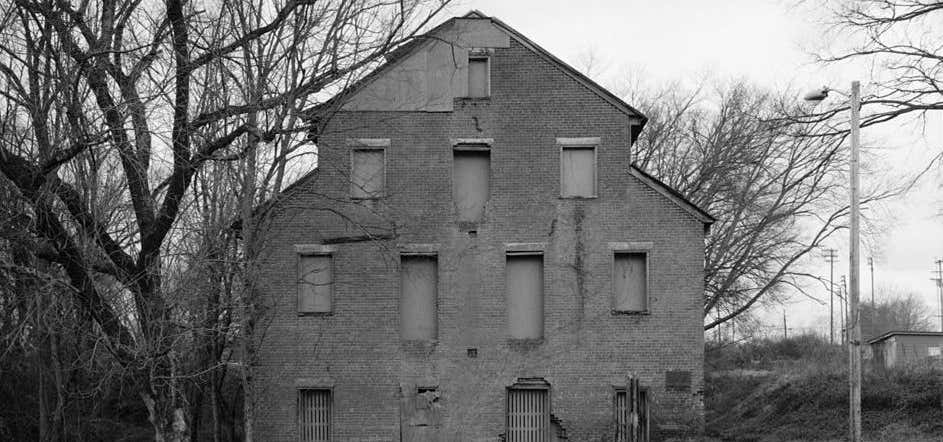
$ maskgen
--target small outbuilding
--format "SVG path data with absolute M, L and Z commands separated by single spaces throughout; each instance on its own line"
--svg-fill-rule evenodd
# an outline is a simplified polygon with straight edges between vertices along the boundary
M 909 331 L 889 331 L 869 341 L 873 362 L 876 367 L 885 368 L 899 367 L 916 363 L 929 363 L 941 361 L 941 350 L 943 350 L 943 332 Z

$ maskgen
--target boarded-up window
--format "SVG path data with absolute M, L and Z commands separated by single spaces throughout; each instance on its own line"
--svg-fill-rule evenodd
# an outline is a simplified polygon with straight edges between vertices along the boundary
M 453 171 L 453 197 L 459 222 L 479 222 L 482 218 L 485 206 L 489 198 L 490 176 L 490 152 L 486 150 L 454 150 Z
M 594 147 L 563 147 L 561 151 L 561 196 L 568 197 L 596 197 L 596 160 Z
M 550 412 L 549 393 L 548 389 L 526 388 L 509 388 L 508 392 L 507 437 L 507 442 L 541 442 L 550 440 Z
M 640 252 L 616 252 L 614 256 L 613 273 L 613 284 L 614 290 L 613 307 L 614 311 L 629 312 L 643 312 L 648 310 L 647 281 L 647 254 Z
M 298 308 L 299 313 L 326 313 L 332 311 L 333 273 L 333 261 L 331 255 L 299 255 L 298 295 L 299 293 Z
M 299 430 L 299 441 L 304 442 L 326 442 L 330 440 L 331 434 L 330 428 L 331 418 L 331 391 L 327 389 L 300 389 L 298 393 L 297 419 Z
M 490 96 L 489 72 L 488 58 L 484 57 L 469 58 L 468 67 L 468 97 L 478 98 Z
M 400 305 L 401 337 L 405 340 L 435 340 L 437 333 L 436 311 L 437 297 L 437 256 L 425 255 L 404 255 L 401 259 L 401 301 Z
M 539 254 L 508 254 L 506 262 L 506 293 L 508 313 L 508 324 L 510 339 L 541 339 L 543 334 L 543 256 Z
M 352 151 L 351 181 L 351 187 L 350 192 L 351 198 L 360 199 L 365 199 L 378 198 L 382 196 L 385 184 L 385 158 L 383 149 L 360 149 Z

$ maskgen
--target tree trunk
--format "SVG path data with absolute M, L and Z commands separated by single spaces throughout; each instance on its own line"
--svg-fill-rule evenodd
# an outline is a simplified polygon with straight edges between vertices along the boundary
M 169 398 L 143 393 L 141 396 L 147 408 L 149 419 L 155 431 L 155 442 L 189 442 L 190 438 L 187 426 L 186 415 L 184 406 L 176 401 L 174 397 Z

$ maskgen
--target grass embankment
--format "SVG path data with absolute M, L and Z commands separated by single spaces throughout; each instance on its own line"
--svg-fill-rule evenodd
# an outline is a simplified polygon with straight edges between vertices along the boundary
M 846 374 L 846 353 L 838 346 L 832 346 L 815 337 L 804 336 L 786 340 L 766 341 L 722 347 L 708 348 L 706 366 L 706 415 L 708 436 L 724 440 L 749 441 L 837 441 L 846 438 L 848 417 L 848 382 Z M 866 369 L 863 379 L 862 404 L 862 420 L 865 439 L 871 441 L 943 441 L 943 370 L 925 366 L 887 372 Z

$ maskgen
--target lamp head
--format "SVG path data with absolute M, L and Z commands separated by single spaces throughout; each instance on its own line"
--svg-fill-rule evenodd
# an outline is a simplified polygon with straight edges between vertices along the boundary
M 807 101 L 819 102 L 827 98 L 828 94 L 830 90 L 827 86 L 824 86 L 820 89 L 814 90 L 804 95 L 803 99 Z

